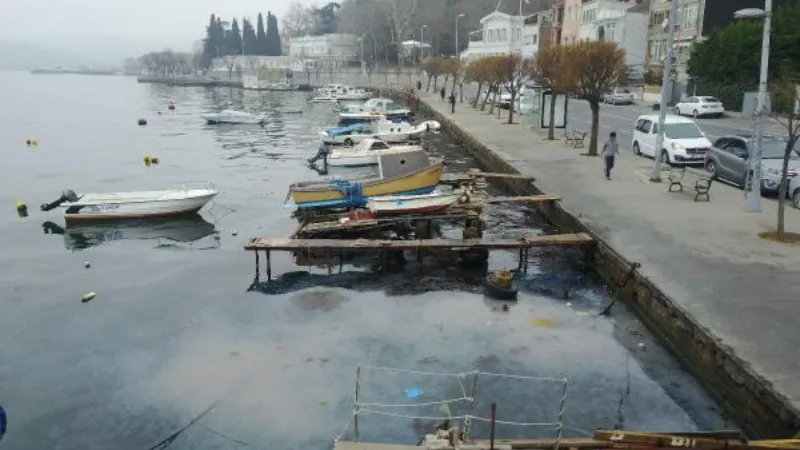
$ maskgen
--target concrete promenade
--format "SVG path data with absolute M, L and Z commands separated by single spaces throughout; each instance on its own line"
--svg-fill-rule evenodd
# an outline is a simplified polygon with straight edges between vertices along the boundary
M 586 150 L 563 146 L 563 141 L 545 141 L 538 132 L 518 124 L 507 125 L 507 111 L 503 111 L 500 119 L 469 107 L 467 103 L 456 104 L 456 114 L 450 114 L 448 105 L 436 96 L 422 92 L 421 99 L 434 109 L 451 118 L 459 126 L 525 174 L 533 175 L 540 190 L 563 196 L 562 207 L 578 217 L 626 259 L 641 264 L 641 272 L 740 358 L 744 360 L 795 408 L 800 408 L 800 359 L 795 352 L 800 343 L 800 248 L 761 240 L 757 233 L 775 228 L 777 201 L 764 199 L 764 212 L 759 214 L 745 213 L 743 191 L 715 181 L 711 191 L 711 202 L 695 202 L 689 194 L 667 192 L 667 183 L 648 182 L 654 161 L 634 156 L 626 142 L 621 142 L 621 155 L 610 181 L 605 179 L 600 158 L 581 156 Z M 800 232 L 800 212 L 787 205 L 787 230 Z

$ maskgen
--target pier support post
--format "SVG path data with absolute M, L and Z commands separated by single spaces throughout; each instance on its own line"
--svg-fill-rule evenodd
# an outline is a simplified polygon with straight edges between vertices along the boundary
M 267 275 L 268 282 L 273 280 L 272 279 L 271 258 L 271 253 L 269 250 L 264 251 L 266 255 Z
M 415 221 L 415 235 L 417 239 L 429 239 L 431 236 L 431 221 L 426 219 L 419 219 Z
M 258 282 L 260 277 L 260 260 L 259 251 L 255 249 L 255 258 L 256 274 L 255 278 L 256 282 Z

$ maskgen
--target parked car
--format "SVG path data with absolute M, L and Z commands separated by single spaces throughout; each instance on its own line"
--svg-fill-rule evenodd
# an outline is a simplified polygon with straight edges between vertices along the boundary
M 749 159 L 752 154 L 755 143 L 754 137 L 749 135 L 729 135 L 718 138 L 706 156 L 705 166 L 714 178 L 724 179 L 741 187 L 745 186 L 749 171 Z M 777 193 L 780 184 L 782 164 L 787 139 L 779 136 L 765 136 L 763 140 L 762 153 L 762 159 L 761 192 Z M 800 174 L 800 159 L 796 152 L 791 152 L 787 177 L 793 180 Z M 790 189 L 789 194 L 794 199 L 795 192 Z
M 724 106 L 717 98 L 709 96 L 692 96 L 676 104 L 674 108 L 675 115 L 691 115 L 695 118 L 706 116 L 711 116 L 720 117 L 724 115 L 725 111 Z
M 800 175 L 792 177 L 787 191 L 787 195 L 791 198 L 793 207 L 799 209 L 800 209 Z
M 693 120 L 675 115 L 666 115 L 664 123 L 664 138 L 662 148 L 657 151 L 656 146 L 658 131 L 658 115 L 651 114 L 638 116 L 633 132 L 632 147 L 634 154 L 661 158 L 662 163 L 671 164 L 677 163 L 684 164 L 704 164 L 705 156 L 712 144 Z
M 634 95 L 627 88 L 617 87 L 611 90 L 613 91 L 607 93 L 603 95 L 603 103 L 609 103 L 613 105 L 622 104 L 634 104 L 635 102 Z

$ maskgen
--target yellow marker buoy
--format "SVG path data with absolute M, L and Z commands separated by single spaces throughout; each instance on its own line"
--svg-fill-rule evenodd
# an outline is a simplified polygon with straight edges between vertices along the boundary
M 20 218 L 21 217 L 27 217 L 28 215 L 27 205 L 22 201 L 21 200 L 16 202 L 16 210 Z
M 82 297 L 81 301 L 82 303 L 86 303 L 92 300 L 96 297 L 96 293 L 94 292 L 89 292 Z
M 146 155 L 143 159 L 143 161 L 146 167 L 150 167 L 152 163 L 152 157 L 148 155 Z
M 533 319 L 532 323 L 535 326 L 548 328 L 552 328 L 554 325 L 553 321 L 549 319 L 543 318 L 539 318 L 537 319 Z

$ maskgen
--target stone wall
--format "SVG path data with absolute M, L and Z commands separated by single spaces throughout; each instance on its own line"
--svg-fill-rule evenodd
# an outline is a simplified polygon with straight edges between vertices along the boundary
M 786 438 L 797 434 L 800 415 L 787 399 L 771 390 L 771 385 L 753 371 L 748 364 L 723 345 L 656 286 L 634 269 L 634 262 L 628 261 L 602 240 L 600 236 L 557 202 L 538 206 L 550 222 L 564 232 L 582 231 L 591 234 L 598 243 L 587 255 L 599 274 L 615 293 L 615 297 L 630 305 L 649 328 L 688 370 L 694 375 L 725 411 L 749 436 L 761 438 Z M 456 125 L 450 118 L 421 102 L 420 108 L 442 124 L 442 130 L 451 136 L 479 162 L 483 170 L 490 172 L 519 173 L 517 169 L 489 149 L 476 138 Z M 503 180 L 507 188 L 518 195 L 531 195 L 544 193 L 530 183 L 518 180 Z

